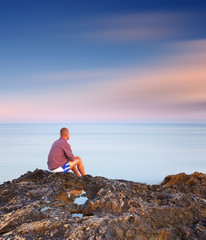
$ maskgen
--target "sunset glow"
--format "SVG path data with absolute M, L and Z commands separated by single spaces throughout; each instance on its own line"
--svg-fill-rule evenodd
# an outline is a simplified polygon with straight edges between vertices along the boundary
M 1 41 L 2 53 L 0 57 L 1 68 L 0 108 L 0 122 L 102 122 L 134 122 L 138 121 L 161 122 L 206 122 L 206 36 L 202 29 L 206 27 L 201 20 L 206 18 L 206 10 L 200 6 L 194 9 L 193 5 L 189 3 L 187 7 L 182 7 L 174 2 L 172 6 L 165 4 L 164 10 L 159 4 L 159 9 L 142 9 L 136 4 L 130 6 L 109 9 L 105 7 L 102 11 L 93 3 L 93 15 L 89 7 L 85 8 L 84 14 L 74 6 L 63 0 L 62 6 L 56 1 L 42 3 L 42 11 L 38 10 L 37 3 L 33 1 L 34 12 L 40 11 L 38 21 L 33 13 L 29 14 L 32 7 L 25 3 L 14 17 L 15 1 L 12 6 L 3 1 L 0 18 L 3 22 L 3 37 Z M 2 14 L 7 8 L 9 15 Z M 64 8 L 69 9 L 69 13 L 63 12 Z M 73 7 L 75 14 L 71 13 Z M 82 6 L 86 7 L 82 1 Z

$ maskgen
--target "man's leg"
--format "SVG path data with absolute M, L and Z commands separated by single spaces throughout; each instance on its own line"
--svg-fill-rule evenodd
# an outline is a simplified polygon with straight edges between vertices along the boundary
M 76 176 L 81 176 L 81 175 L 77 169 L 77 167 L 75 165 L 71 170 L 75 173 Z M 70 163 L 70 167 L 71 169 L 71 164 Z
M 72 169 L 77 176 L 79 176 L 77 172 L 77 169 L 75 169 L 77 165 L 78 170 L 81 174 L 83 176 L 85 175 L 85 171 L 83 163 L 81 157 L 75 157 L 75 159 L 72 163 L 72 161 L 69 161 L 70 165 L 70 169 Z

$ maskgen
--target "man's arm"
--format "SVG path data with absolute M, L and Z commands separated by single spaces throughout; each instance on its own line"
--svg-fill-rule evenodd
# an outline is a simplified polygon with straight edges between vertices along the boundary
M 66 143 L 64 147 L 64 151 L 66 156 L 69 162 L 70 161 L 74 161 L 75 159 L 75 157 L 72 152 L 71 147 L 69 143 Z

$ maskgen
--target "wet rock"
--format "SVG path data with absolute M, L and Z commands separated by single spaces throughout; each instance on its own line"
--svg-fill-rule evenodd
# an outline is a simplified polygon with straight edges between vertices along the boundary
M 153 239 L 202 239 L 206 239 L 206 175 L 201 173 L 196 172 L 190 175 L 184 173 L 167 176 L 160 185 L 150 185 L 121 180 L 112 180 L 101 177 L 93 177 L 89 175 L 79 178 L 71 173 L 52 173 L 38 169 L 33 172 L 28 172 L 19 178 L 0 185 L 0 239 L 94 239 L 98 240 L 105 239 L 119 240 L 124 239 L 136 239 L 140 240 Z

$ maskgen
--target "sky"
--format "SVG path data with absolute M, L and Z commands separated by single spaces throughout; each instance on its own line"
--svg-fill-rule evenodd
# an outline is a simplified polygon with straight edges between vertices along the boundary
M 206 123 L 206 0 L 156 0 L 132 1 L 102 0 L 96 1 L 86 0 L 0 0 L 0 123 L 53 122 L 183 122 Z

